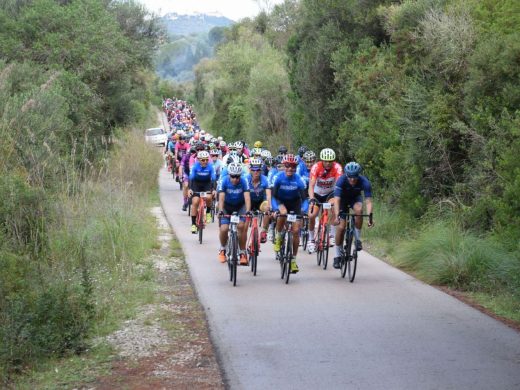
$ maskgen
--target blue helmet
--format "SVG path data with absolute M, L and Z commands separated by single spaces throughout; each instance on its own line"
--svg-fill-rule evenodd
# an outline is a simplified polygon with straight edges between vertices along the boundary
M 347 177 L 356 178 L 361 174 L 362 168 L 357 162 L 352 161 L 352 162 L 347 163 L 344 170 Z

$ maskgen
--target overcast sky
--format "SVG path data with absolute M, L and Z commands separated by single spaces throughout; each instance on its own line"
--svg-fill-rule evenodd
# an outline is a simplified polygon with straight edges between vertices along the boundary
M 231 19 L 236 21 L 242 18 L 256 16 L 260 11 L 260 7 L 257 1 L 251 0 L 140 0 L 149 10 L 162 15 L 171 12 L 175 12 L 179 14 L 191 14 L 195 12 L 206 13 L 218 13 Z M 271 5 L 282 3 L 284 0 L 261 0 L 260 3 L 264 8 L 266 3 Z

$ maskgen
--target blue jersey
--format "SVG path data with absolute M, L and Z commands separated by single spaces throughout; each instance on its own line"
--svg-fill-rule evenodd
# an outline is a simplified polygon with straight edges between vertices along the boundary
M 253 184 L 253 179 L 251 173 L 247 177 L 248 184 L 250 189 L 251 199 L 251 203 L 257 203 L 266 200 L 266 189 L 269 189 L 269 184 L 266 176 L 260 174 L 260 181 L 255 188 Z
M 274 182 L 274 180 L 276 176 L 279 172 L 277 168 L 276 167 L 272 167 L 269 172 L 267 177 L 269 185 L 272 189 Z
M 360 176 L 354 186 L 350 184 L 346 175 L 342 175 L 337 181 L 335 186 L 334 193 L 334 197 L 340 197 L 343 199 L 354 199 L 361 196 L 362 191 L 365 198 L 372 198 L 372 193 L 371 184 L 369 180 L 364 176 Z
M 297 167 L 296 173 L 299 174 L 306 185 L 306 189 L 308 189 L 310 180 L 310 172 L 304 162 L 303 164 L 299 163 Z
M 282 201 L 290 201 L 298 199 L 301 199 L 301 191 L 305 190 L 305 184 L 301 177 L 296 173 L 289 177 L 287 176 L 285 172 L 280 172 L 275 178 L 273 184 L 273 192 L 276 192 L 276 198 Z
M 216 161 L 212 162 L 214 167 L 215 172 L 217 179 L 219 178 L 222 170 L 223 169 L 223 165 L 221 160 L 217 159 Z
M 170 139 L 168 142 L 167 146 L 169 151 L 172 153 L 175 153 L 175 143 L 174 141 Z
M 212 162 L 208 164 L 203 168 L 199 161 L 196 161 L 192 167 L 190 171 L 189 180 L 192 181 L 198 181 L 203 182 L 216 181 L 216 177 Z
M 232 184 L 230 177 L 226 175 L 220 182 L 218 186 L 218 193 L 225 192 L 225 198 L 224 203 L 234 206 L 239 206 L 245 203 L 244 193 L 250 191 L 248 183 L 245 177 L 241 177 L 239 181 L 236 185 Z

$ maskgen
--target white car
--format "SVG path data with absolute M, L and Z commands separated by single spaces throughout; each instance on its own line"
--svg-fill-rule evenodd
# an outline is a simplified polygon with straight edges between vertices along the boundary
M 168 138 L 167 132 L 162 128 L 150 128 L 145 131 L 145 141 L 152 144 L 157 145 L 162 145 L 162 146 L 166 145 Z

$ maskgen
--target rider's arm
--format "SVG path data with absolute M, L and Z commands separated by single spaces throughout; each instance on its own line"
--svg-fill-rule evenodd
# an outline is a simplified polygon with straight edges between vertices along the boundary
M 366 213 L 370 215 L 371 213 L 372 215 L 373 207 L 372 199 L 370 196 L 369 198 L 365 198 L 366 206 Z
M 247 191 L 245 193 L 244 191 L 244 196 L 246 212 L 249 212 L 251 209 L 251 200 L 250 193 L 251 192 Z
M 223 191 L 218 193 L 218 209 L 222 211 L 223 210 L 224 210 L 225 192 L 224 193 Z
M 271 189 L 267 188 L 266 191 L 266 199 L 268 203 L 268 207 L 271 208 L 272 196 L 271 197 L 272 193 L 271 195 Z

